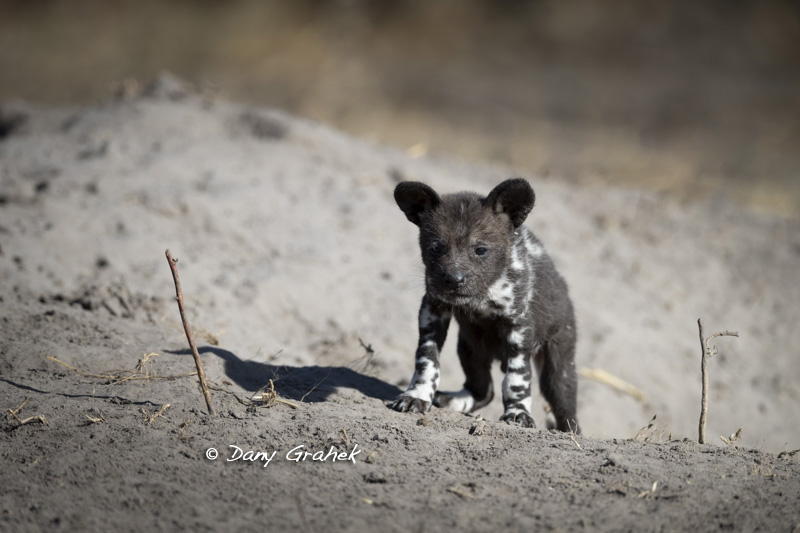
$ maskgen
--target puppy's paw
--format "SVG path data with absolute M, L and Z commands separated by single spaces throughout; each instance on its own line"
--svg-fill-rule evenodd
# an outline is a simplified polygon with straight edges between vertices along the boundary
M 442 408 L 448 408 L 457 412 L 468 413 L 472 411 L 475 407 L 475 400 L 471 393 L 464 388 L 460 391 L 453 392 L 437 391 L 433 399 L 433 405 Z
M 453 399 L 453 393 L 450 393 L 441 391 L 437 391 L 434 396 L 433 401 L 433 405 L 440 408 L 448 408 Z
M 391 405 L 391 408 L 400 412 L 421 413 L 423 414 L 429 412 L 431 407 L 431 402 L 405 394 L 401 394 Z
M 500 420 L 510 424 L 518 425 L 522 427 L 531 428 L 536 428 L 533 418 L 526 412 L 520 411 L 505 412 L 500 418 Z

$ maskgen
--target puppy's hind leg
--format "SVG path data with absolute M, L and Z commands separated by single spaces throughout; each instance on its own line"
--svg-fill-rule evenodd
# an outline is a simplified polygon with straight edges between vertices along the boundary
M 491 370 L 492 358 L 482 353 L 476 352 L 465 338 L 460 333 L 457 348 L 460 361 L 466 376 L 464 387 L 461 391 L 453 391 L 449 392 L 441 391 L 437 392 L 433 403 L 438 407 L 446 407 L 464 413 L 468 413 L 478 410 L 490 403 L 493 398 L 493 388 L 491 376 Z
M 577 421 L 577 374 L 574 362 L 575 350 L 574 328 L 563 335 L 559 335 L 545 343 L 541 349 L 542 365 L 539 376 L 540 390 L 550 406 L 556 421 L 556 427 L 559 431 L 580 434 L 580 428 Z

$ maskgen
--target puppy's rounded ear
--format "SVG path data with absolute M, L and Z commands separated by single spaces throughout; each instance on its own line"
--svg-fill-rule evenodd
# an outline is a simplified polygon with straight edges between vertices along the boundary
M 520 226 L 524 221 L 534 206 L 535 200 L 535 195 L 533 190 L 527 181 L 521 178 L 513 178 L 505 181 L 496 186 L 490 193 L 485 200 L 485 204 L 491 208 L 495 213 L 506 213 L 509 217 L 514 228 Z
M 408 181 L 399 183 L 394 192 L 394 196 L 397 203 L 400 208 L 405 214 L 409 221 L 419 226 L 423 215 L 428 211 L 438 206 L 441 200 L 438 194 L 429 186 L 419 182 L 412 182 Z

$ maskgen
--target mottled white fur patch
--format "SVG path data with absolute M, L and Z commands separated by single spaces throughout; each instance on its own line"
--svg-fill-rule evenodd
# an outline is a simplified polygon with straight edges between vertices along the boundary
M 540 243 L 533 241 L 529 233 L 526 233 L 524 241 L 525 247 L 529 255 L 535 258 L 541 257 L 544 253 L 544 248 Z
M 468 390 L 464 389 L 456 392 L 440 392 L 452 398 L 447 407 L 458 412 L 467 413 L 471 411 L 474 405 L 474 398 Z
M 511 390 L 511 386 L 523 386 L 529 383 L 522 374 L 514 372 L 507 372 L 504 378 L 503 383 L 503 397 L 505 398 L 514 396 L 514 394 Z
M 529 282 L 525 301 L 524 299 L 523 314 L 527 314 L 530 308 L 531 303 L 534 295 L 534 289 L 533 285 L 534 275 L 531 268 L 531 272 L 529 278 Z
M 517 415 L 524 412 L 530 415 L 531 411 L 532 401 L 531 396 L 526 396 L 514 402 L 517 403 L 522 403 L 525 409 L 521 409 L 513 407 L 510 407 L 504 411 L 504 415 L 511 414 Z
M 508 363 L 508 369 L 510 370 L 514 369 L 515 370 L 521 370 L 526 367 L 526 363 L 525 356 L 521 354 L 515 357 L 509 358 Z
M 410 384 L 405 394 L 407 396 L 424 400 L 429 402 L 432 401 L 435 391 L 438 387 L 439 381 L 439 376 L 435 366 L 432 361 L 426 360 L 421 372 L 415 372 L 413 376 Z
M 502 308 L 503 313 L 510 314 L 512 310 L 514 297 L 514 287 L 512 283 L 510 283 L 505 273 L 497 280 L 497 281 L 490 286 L 487 292 L 487 297 L 489 301 Z
M 526 331 L 523 329 L 515 329 L 510 332 L 507 339 L 510 344 L 518 347 L 522 345 L 524 341 Z
M 520 258 L 516 245 L 513 245 L 511 249 L 511 269 L 516 271 L 520 271 L 524 269 L 525 265 Z

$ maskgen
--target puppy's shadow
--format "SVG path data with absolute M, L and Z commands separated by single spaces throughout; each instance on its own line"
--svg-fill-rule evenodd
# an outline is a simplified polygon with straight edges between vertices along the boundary
M 395 386 L 376 378 L 362 374 L 347 367 L 333 366 L 326 367 L 318 366 L 296 367 L 243 360 L 230 351 L 211 346 L 198 347 L 198 352 L 202 354 L 212 353 L 224 361 L 225 373 L 229 379 L 245 390 L 253 393 L 261 389 L 272 378 L 276 392 L 281 396 L 288 399 L 313 403 L 325 401 L 339 389 L 344 388 L 356 390 L 369 397 L 386 401 L 393 400 L 402 391 Z M 165 350 L 166 352 L 179 355 L 190 355 L 191 351 L 187 349 L 173 351 Z

